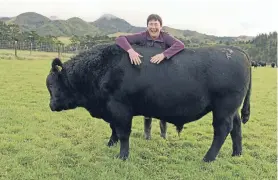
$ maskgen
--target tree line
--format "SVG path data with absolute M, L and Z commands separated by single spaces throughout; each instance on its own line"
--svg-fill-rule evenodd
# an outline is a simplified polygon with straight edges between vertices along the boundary
M 270 32 L 269 34 L 263 33 L 262 33 L 258 35 L 250 42 L 251 46 L 246 46 L 246 48 L 252 59 L 253 60 L 257 62 L 261 61 L 269 63 L 276 62 L 277 60 L 277 33 L 276 31 L 274 32 Z
M 45 36 L 41 36 L 36 33 L 36 31 L 28 31 L 30 32 L 21 31 L 18 25 L 14 24 L 7 24 L 1 21 L 0 22 L 0 48 L 5 49 L 15 49 L 15 52 L 17 49 L 26 50 L 32 50 L 52 52 L 70 52 L 74 51 L 87 49 L 92 46 L 99 43 L 106 42 L 110 42 L 115 39 L 107 36 L 92 36 L 88 35 L 80 36 L 73 36 L 70 38 L 71 44 L 66 44 L 61 41 L 57 37 L 49 35 Z
M 274 32 L 266 33 L 261 33 L 256 36 L 251 40 L 244 42 L 240 41 L 236 42 L 233 42 L 232 45 L 240 47 L 244 50 L 247 51 L 252 61 L 259 63 L 259 62 L 264 63 L 270 64 L 272 63 L 276 63 L 277 59 L 277 33 L 275 30 Z

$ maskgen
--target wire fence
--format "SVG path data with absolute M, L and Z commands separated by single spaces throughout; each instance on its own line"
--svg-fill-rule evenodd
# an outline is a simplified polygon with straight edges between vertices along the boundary
M 41 43 L 31 42 L 21 42 L 13 41 L 15 42 L 9 41 L 0 41 L 0 49 L 9 49 L 26 50 L 35 51 L 52 52 L 71 53 L 76 53 L 81 50 L 81 51 L 84 50 L 88 49 L 89 47 L 85 45 L 84 46 L 76 45 L 66 46 L 58 44 Z
M 48 43 L 24 41 L 14 41 L 0 40 L 0 49 L 8 49 L 27 50 L 33 51 L 52 52 L 71 53 L 77 53 L 81 51 L 89 49 L 92 46 L 97 44 L 111 42 L 111 40 L 104 40 L 91 42 L 79 44 L 69 45 L 58 44 Z

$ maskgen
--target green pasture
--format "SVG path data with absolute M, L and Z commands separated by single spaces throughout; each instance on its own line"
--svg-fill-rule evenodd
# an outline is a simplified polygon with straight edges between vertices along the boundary
M 201 160 L 212 143 L 213 132 L 211 114 L 204 117 L 199 121 L 186 124 L 179 138 L 173 125 L 168 124 L 167 141 L 159 137 L 159 122 L 154 120 L 152 128 L 152 139 L 148 141 L 144 140 L 143 127 L 143 117 L 134 117 L 130 142 L 130 158 L 124 162 L 115 158 L 119 151 L 119 144 L 111 148 L 106 147 L 111 132 L 109 125 L 100 119 L 93 118 L 82 108 L 60 112 L 51 112 L 49 108 L 49 95 L 44 81 L 50 69 L 51 61 L 54 57 L 57 57 L 57 53 L 31 52 L 27 51 L 18 51 L 19 58 L 14 58 L 13 51 L 0 49 L 0 179 L 22 180 L 41 179 L 54 180 L 58 179 L 91 180 L 118 180 L 127 179 L 131 180 L 140 179 L 144 180 L 173 179 L 195 180 L 221 179 L 228 180 L 241 179 L 260 180 L 265 179 L 269 180 L 277 178 L 276 168 L 277 158 L 276 154 L 277 116 L 276 112 L 277 108 L 276 98 L 277 88 L 277 68 L 261 67 L 253 70 L 253 84 L 251 100 L 251 117 L 247 124 L 242 125 L 243 143 L 243 155 L 239 157 L 232 157 L 232 143 L 229 135 L 215 162 L 206 163 Z M 71 55 L 64 53 L 61 58 L 66 61 Z

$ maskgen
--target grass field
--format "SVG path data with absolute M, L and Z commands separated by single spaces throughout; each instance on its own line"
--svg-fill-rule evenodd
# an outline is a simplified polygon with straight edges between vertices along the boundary
M 70 38 L 71 37 L 58 37 L 58 41 L 59 40 L 66 45 L 69 45 L 71 43 Z
M 210 146 L 212 139 L 211 113 L 199 121 L 187 124 L 179 138 L 172 125 L 168 125 L 168 136 L 166 141 L 160 138 L 158 121 L 153 121 L 152 140 L 148 141 L 144 140 L 143 131 L 143 117 L 134 117 L 130 145 L 130 159 L 124 162 L 113 157 L 119 153 L 119 144 L 109 149 L 106 145 L 110 135 L 110 128 L 103 120 L 91 118 L 88 112 L 81 108 L 58 113 L 51 112 L 49 108 L 49 96 L 45 84 L 45 79 L 50 69 L 51 60 L 56 57 L 57 53 L 34 53 L 31 57 L 28 53 L 19 52 L 20 60 L 12 58 L 12 51 L 0 50 L 0 156 L 0 178 L 13 180 L 50 179 L 88 179 L 92 180 L 145 179 L 190 179 L 194 180 L 205 179 L 259 179 L 277 179 L 276 168 L 277 159 L 276 154 L 276 122 L 277 118 L 276 111 L 277 107 L 276 100 L 276 70 L 270 67 L 253 69 L 253 85 L 251 101 L 251 116 L 249 122 L 242 126 L 243 140 L 243 155 L 239 157 L 231 157 L 232 145 L 230 135 L 221 149 L 217 160 L 212 163 L 205 163 L 201 161 Z M 62 56 L 63 61 L 69 56 Z

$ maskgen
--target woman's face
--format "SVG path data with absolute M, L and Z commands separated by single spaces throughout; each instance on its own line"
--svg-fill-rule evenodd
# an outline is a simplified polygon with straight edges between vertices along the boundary
M 159 35 L 162 28 L 160 22 L 157 20 L 150 20 L 148 23 L 147 29 L 149 33 L 152 38 L 157 38 Z

